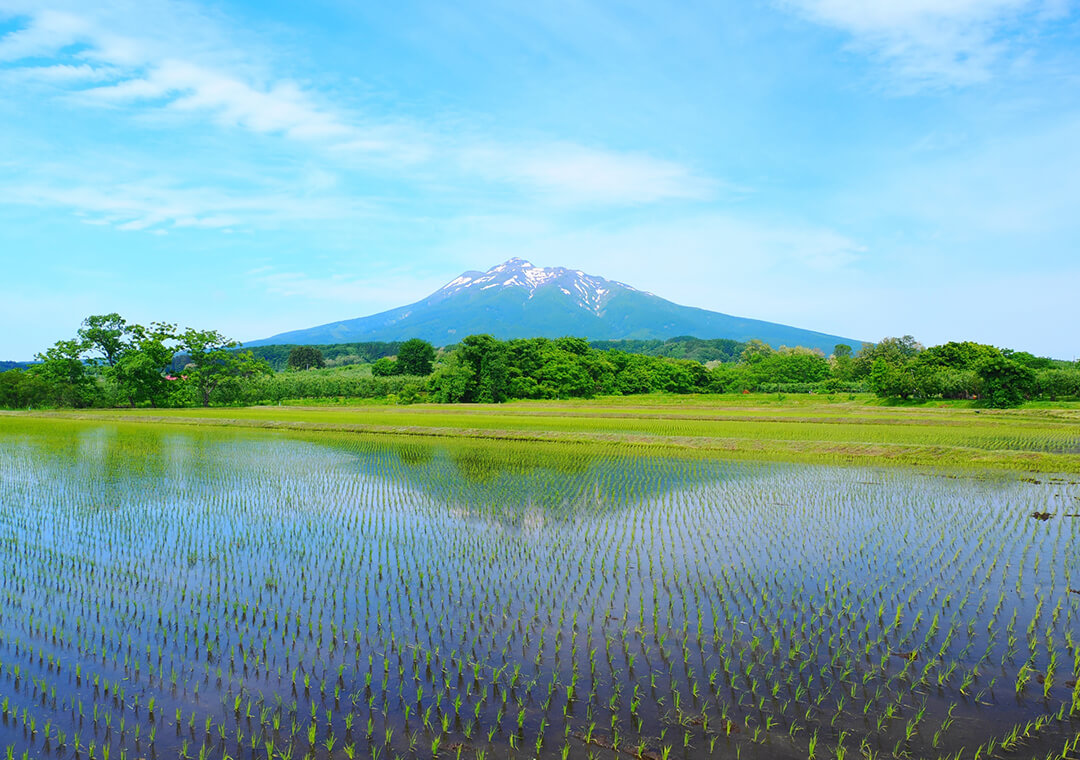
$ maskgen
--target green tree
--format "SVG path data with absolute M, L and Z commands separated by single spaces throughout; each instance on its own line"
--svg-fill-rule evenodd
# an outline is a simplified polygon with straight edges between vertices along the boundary
M 288 367 L 295 370 L 308 370 L 314 368 L 321 368 L 325 367 L 325 361 L 322 353 L 319 349 L 309 346 L 295 346 L 290 351 L 287 362 Z
M 86 351 L 96 351 L 100 356 L 90 358 L 92 362 L 112 367 L 116 365 L 129 346 L 127 338 L 130 328 L 125 319 L 115 312 L 104 315 L 92 315 L 83 320 L 82 326 L 78 331 L 78 335 Z
M 976 370 L 981 381 L 983 399 L 991 407 L 1013 407 L 1021 404 L 1025 396 L 1033 389 L 1035 381 L 1035 372 L 1030 368 L 1011 359 L 999 355 L 985 358 L 977 365 Z
M 930 367 L 944 367 L 952 369 L 965 370 L 973 369 L 985 359 L 1000 356 L 1001 352 L 995 347 L 970 341 L 957 342 L 954 341 L 928 348 L 918 354 L 916 360 L 919 365 Z
M 87 405 L 92 397 L 93 381 L 82 358 L 86 346 L 81 340 L 61 340 L 42 353 L 34 355 L 40 363 L 31 367 L 30 372 L 46 381 L 52 389 L 51 402 L 57 406 L 79 407 Z
M 463 361 L 459 352 L 455 351 L 445 356 L 428 382 L 431 390 L 433 400 L 439 403 L 459 403 L 465 401 L 470 388 L 473 384 L 473 369 Z
M 880 397 L 908 399 L 916 395 L 918 389 L 913 372 L 908 364 L 894 364 L 889 362 L 884 358 L 879 357 L 875 360 L 868 379 L 871 390 Z
M 509 396 L 509 385 L 508 348 L 506 344 L 489 335 L 470 335 L 463 340 L 460 349 L 462 362 L 473 371 L 464 400 L 485 403 L 498 403 L 506 400 Z
M 189 361 L 184 370 L 188 382 L 194 385 L 199 400 L 203 406 L 209 406 L 212 394 L 222 385 L 255 377 L 262 374 L 269 374 L 273 372 L 266 362 L 257 358 L 249 351 L 239 352 L 231 351 L 240 344 L 225 337 L 216 331 L 187 329 L 178 336 L 181 351 L 187 355 Z
M 853 374 L 853 356 L 852 347 L 846 344 L 837 344 L 834 348 L 832 356 L 830 358 L 829 362 L 832 373 L 835 378 L 842 381 L 850 380 Z
M 400 373 L 405 375 L 424 376 L 431 374 L 435 355 L 435 350 L 431 343 L 418 338 L 413 338 L 402 343 L 398 350 L 397 359 L 400 369 Z
M 47 404 L 55 397 L 55 387 L 43 377 L 29 371 L 21 369 L 12 369 L 0 373 L 0 407 L 9 408 L 17 408 L 32 407 Z
M 830 369 L 827 361 L 819 351 L 803 347 L 793 347 L 781 346 L 781 348 L 757 362 L 753 366 L 753 372 L 762 383 L 817 383 L 828 377 Z
M 853 375 L 858 378 L 868 377 L 877 359 L 885 361 L 889 365 L 896 367 L 905 365 L 923 351 L 923 346 L 910 335 L 906 335 L 900 338 L 887 337 L 875 344 L 864 344 L 862 348 L 856 355 L 853 362 Z
M 372 375 L 376 377 L 387 377 L 402 374 L 397 360 L 388 357 L 384 357 L 376 360 L 372 365 Z
M 168 392 L 165 371 L 173 362 L 176 338 L 175 325 L 155 322 L 148 327 L 136 324 L 128 325 L 126 329 L 130 339 L 112 366 L 106 369 L 107 377 L 115 383 L 121 395 L 128 399 L 130 406 L 134 407 L 141 402 L 147 402 L 152 406 L 161 406 Z
M 752 339 L 746 345 L 740 355 L 740 361 L 746 363 L 757 363 L 771 356 L 774 352 L 771 346 L 757 339 Z

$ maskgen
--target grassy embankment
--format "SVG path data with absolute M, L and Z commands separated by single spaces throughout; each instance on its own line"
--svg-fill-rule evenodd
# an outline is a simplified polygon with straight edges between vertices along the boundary
M 557 402 L 517 402 L 500 405 L 330 406 L 297 406 L 73 411 L 65 412 L 12 412 L 5 415 L 168 424 L 285 429 L 436 437 L 586 443 L 711 452 L 728 457 L 831 463 L 885 464 L 1025 470 L 1035 472 L 1080 473 L 1080 404 L 1034 405 L 1014 410 L 977 409 L 961 402 L 886 407 L 869 396 L 786 396 L 752 394 L 708 396 L 643 396 Z

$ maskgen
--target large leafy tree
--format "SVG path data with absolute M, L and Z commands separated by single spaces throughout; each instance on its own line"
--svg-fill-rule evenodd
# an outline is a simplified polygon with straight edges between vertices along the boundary
M 1025 365 L 1006 357 L 999 355 L 985 358 L 977 365 L 976 370 L 981 381 L 983 398 L 988 405 L 995 407 L 1011 407 L 1020 405 L 1033 388 L 1035 380 L 1035 372 Z
M 864 378 L 869 376 L 877 361 L 881 360 L 891 367 L 896 368 L 904 367 L 923 351 L 923 346 L 910 335 L 906 335 L 900 338 L 887 337 L 875 344 L 865 344 L 855 357 L 853 364 L 854 377 Z
M 80 340 L 60 340 L 44 352 L 34 355 L 40 363 L 31 367 L 31 372 L 46 381 L 53 389 L 52 402 L 60 406 L 82 406 L 88 403 L 93 386 L 93 382 L 82 356 L 86 345 Z
M 509 399 L 509 373 L 507 344 L 500 341 L 489 335 L 470 335 L 463 340 L 460 351 L 463 363 L 472 371 L 464 400 L 485 403 L 498 403 Z
M 397 361 L 400 373 L 405 375 L 424 376 L 431 374 L 435 357 L 435 350 L 431 343 L 418 338 L 413 338 L 402 343 L 398 350 Z
M 116 312 L 102 315 L 91 315 L 84 320 L 78 334 L 91 365 L 101 368 L 101 375 L 114 386 L 116 393 L 133 407 L 140 403 L 149 403 L 155 407 L 164 399 L 166 384 L 163 373 L 171 363 L 175 352 L 176 326 L 156 321 L 148 327 L 128 322 Z
M 287 366 L 292 369 L 299 370 L 308 370 L 314 368 L 321 368 L 325 367 L 325 362 L 323 354 L 319 349 L 309 346 L 297 346 L 291 349 L 287 362 Z
M 251 351 L 238 352 L 233 350 L 240 344 L 213 330 L 197 330 L 189 328 L 178 335 L 180 351 L 187 355 L 189 361 L 184 370 L 187 381 L 193 384 L 199 401 L 204 406 L 209 406 L 212 394 L 222 385 L 241 379 L 249 379 L 259 375 L 272 373 L 270 366 L 264 361 L 255 357 Z
M 127 329 L 129 341 L 115 363 L 106 370 L 107 375 L 115 382 L 120 393 L 129 400 L 129 404 L 133 407 L 140 402 L 148 402 L 152 406 L 160 406 L 167 394 L 167 382 L 164 376 L 165 371 L 172 363 L 176 349 L 175 344 L 177 338 L 175 325 L 155 322 L 148 327 L 135 324 L 129 325 Z
M 89 357 L 91 363 L 114 367 L 131 347 L 128 339 L 131 329 L 136 325 L 130 325 L 116 312 L 103 315 L 92 315 L 83 320 L 82 326 L 78 331 L 78 335 L 85 351 L 97 353 Z

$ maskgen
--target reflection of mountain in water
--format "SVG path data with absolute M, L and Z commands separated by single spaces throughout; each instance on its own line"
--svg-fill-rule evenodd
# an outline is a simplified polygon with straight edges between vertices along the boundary
M 396 488 L 405 489 L 422 498 L 424 506 L 453 512 L 464 517 L 489 519 L 521 529 L 537 529 L 549 521 L 599 517 L 705 483 L 749 477 L 760 468 L 701 458 L 675 458 L 599 447 L 497 442 L 457 441 L 453 443 L 417 441 L 391 444 L 353 441 L 348 447 L 365 476 L 392 480 Z
M 251 485 L 240 472 L 261 472 L 292 483 L 285 462 L 300 463 L 303 470 L 375 484 L 364 498 L 377 500 L 378 490 L 393 491 L 407 506 L 522 530 L 536 530 L 553 521 L 596 519 L 706 484 L 757 476 L 777 466 L 740 464 L 692 457 L 674 458 L 636 450 L 590 445 L 468 440 L 432 441 L 409 438 L 330 433 L 273 432 L 250 430 L 62 421 L 18 431 L 19 446 L 10 452 L 19 462 L 0 463 L 6 474 L 42 471 L 29 462 L 48 463 L 53 482 L 61 472 L 73 482 L 96 484 L 79 508 L 89 512 L 132 504 L 165 506 L 181 492 L 191 497 L 211 479 L 215 496 L 250 496 Z

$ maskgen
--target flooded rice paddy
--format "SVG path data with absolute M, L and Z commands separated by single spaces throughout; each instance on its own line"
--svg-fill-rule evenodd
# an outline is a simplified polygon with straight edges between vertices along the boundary
M 0 427 L 0 749 L 10 758 L 638 758 L 1077 757 L 1080 726 L 1080 485 L 1063 478 L 737 462 L 576 445 L 458 442 L 54 421 L 3 421 Z

